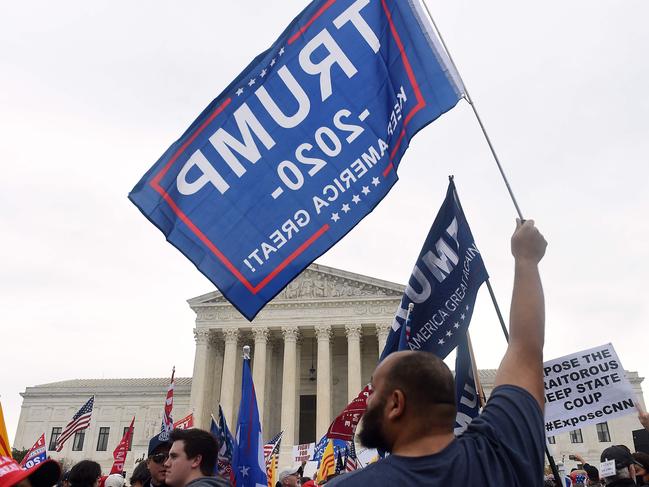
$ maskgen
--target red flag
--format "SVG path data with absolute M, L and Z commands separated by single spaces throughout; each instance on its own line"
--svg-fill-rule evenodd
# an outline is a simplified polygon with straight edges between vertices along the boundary
M 132 421 L 128 429 L 125 433 L 122 439 L 113 452 L 114 462 L 110 472 L 110 474 L 121 474 L 123 471 L 127 453 L 130 445 L 133 431 L 134 421 L 135 417 L 133 417 Z
M 186 429 L 193 428 L 194 424 L 193 415 L 193 413 L 191 413 L 185 417 L 174 423 L 173 424 L 173 428 L 176 429 Z
M 45 436 L 44 432 L 23 458 L 20 464 L 20 467 L 29 468 L 45 460 L 46 459 Z M 30 465 L 27 465 L 29 461 Z
M 333 421 L 328 430 L 326 436 L 329 438 L 342 439 L 340 440 L 351 441 L 357 426 L 367 406 L 367 399 L 371 393 L 370 386 L 368 383 L 362 390 L 356 398 L 349 403 L 340 415 Z
M 167 393 L 165 401 L 164 409 L 161 428 L 161 432 L 165 432 L 170 433 L 173 429 L 173 421 L 172 414 L 173 404 L 174 384 L 175 366 L 173 366 L 172 373 L 170 383 L 168 387 Z

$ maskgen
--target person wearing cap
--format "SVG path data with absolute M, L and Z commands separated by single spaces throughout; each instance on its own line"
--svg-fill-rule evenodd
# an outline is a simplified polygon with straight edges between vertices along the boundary
M 119 474 L 115 473 L 117 474 L 112 474 L 108 475 L 104 483 L 104 487 L 124 487 L 125 481 L 125 479 L 123 475 Z
M 578 463 L 582 465 L 582 467 L 587 473 L 589 481 L 593 484 L 599 482 L 599 472 L 597 468 L 587 463 L 583 457 L 576 453 L 572 455 Z
M 635 486 L 636 466 L 641 466 L 634 458 L 627 447 L 623 445 L 613 445 L 602 452 L 600 462 L 615 461 L 615 475 L 604 477 L 606 486 L 614 487 Z
M 148 447 L 148 456 L 146 461 L 146 465 L 150 474 L 150 478 L 148 482 L 144 483 L 143 487 L 166 487 L 165 478 L 166 472 L 165 461 L 167 460 L 171 443 L 169 439 L 169 434 L 165 432 L 161 432 L 150 439 Z
M 300 473 L 301 465 L 295 465 L 293 466 L 285 467 L 281 469 L 278 475 L 278 482 L 284 487 L 295 487 L 300 485 L 301 471 Z
M 635 466 L 636 473 L 636 485 L 649 485 L 649 454 L 642 452 L 636 452 L 632 454 L 634 460 L 639 464 Z
M 51 487 L 57 483 L 61 474 L 61 469 L 58 463 L 53 460 L 49 460 L 39 463 L 28 469 L 21 468 L 17 462 L 12 458 L 4 456 L 0 456 L 0 487 Z

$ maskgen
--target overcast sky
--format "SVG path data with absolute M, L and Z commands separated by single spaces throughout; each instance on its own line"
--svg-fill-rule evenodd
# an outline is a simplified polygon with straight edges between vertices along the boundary
M 299 0 L 207 1 L 40 1 L 0 2 L 0 249 L 1 399 L 11 439 L 15 433 L 24 387 L 65 379 L 167 376 L 175 363 L 178 376 L 192 375 L 194 315 L 185 300 L 215 289 L 126 198 L 130 189 L 205 107 L 258 53 L 267 48 L 307 3 Z M 649 4 L 646 0 L 548 1 L 537 4 L 512 0 L 429 2 L 429 6 L 489 131 L 526 218 L 534 218 L 550 244 L 542 266 L 547 306 L 546 358 L 552 358 L 612 341 L 625 368 L 649 377 L 647 355 L 649 308 L 644 285 L 649 275 L 649 167 L 649 56 Z M 504 312 L 508 311 L 513 267 L 508 245 L 516 214 L 468 103 L 463 102 L 417 135 L 401 162 L 399 182 L 376 210 L 317 262 L 322 264 L 405 284 L 446 190 L 448 174 L 454 174 L 463 205 Z M 479 296 L 471 328 L 479 368 L 497 367 L 506 346 L 485 288 Z

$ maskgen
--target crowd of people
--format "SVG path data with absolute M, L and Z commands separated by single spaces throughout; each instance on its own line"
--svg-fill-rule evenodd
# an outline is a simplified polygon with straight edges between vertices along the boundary
M 398 485 L 453 486 L 481 486 L 544 485 L 556 485 L 555 477 L 544 471 L 544 452 L 546 443 L 543 415 L 544 406 L 543 359 L 544 329 L 544 299 L 538 265 L 545 253 L 546 242 L 532 221 L 519 222 L 510 241 L 515 261 L 514 284 L 510 312 L 510 341 L 495 378 L 495 387 L 487 404 L 462 435 L 454 436 L 456 412 L 454 377 L 444 362 L 431 353 L 406 351 L 392 353 L 376 367 L 371 380 L 372 393 L 369 397 L 358 438 L 364 446 L 388 453 L 385 458 L 353 472 L 326 479 L 329 487 Z M 215 475 L 219 445 L 213 435 L 201 429 L 175 430 L 163 440 L 160 434 L 150 440 L 147 458 L 136 467 L 129 480 L 132 487 L 217 487 L 230 485 L 230 480 Z M 103 477 L 98 463 L 88 460 L 81 461 L 62 477 L 58 462 L 48 460 L 24 471 L 12 459 L 0 457 L 0 487 L 51 487 L 59 481 L 60 487 L 123 487 L 125 479 L 120 474 Z M 641 452 L 633 453 L 624 445 L 616 445 L 603 450 L 600 462 L 613 462 L 614 469 L 604 472 L 575 455 L 579 466 L 568 475 L 571 486 L 602 485 L 614 487 L 649 484 L 649 455 Z M 304 476 L 300 465 L 279 469 L 277 487 L 313 486 L 315 481 Z M 649 432 L 649 414 L 641 411 L 639 420 Z

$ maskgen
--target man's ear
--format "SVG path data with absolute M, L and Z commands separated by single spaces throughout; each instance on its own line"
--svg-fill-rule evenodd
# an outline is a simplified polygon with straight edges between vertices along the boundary
M 191 467 L 194 468 L 200 468 L 200 467 L 202 460 L 202 455 L 200 454 L 196 455 L 192 460 L 191 463 Z
M 389 397 L 386 405 L 388 417 L 391 420 L 396 420 L 403 416 L 405 412 L 406 402 L 405 404 L 406 399 L 403 391 L 399 389 L 394 389 Z

